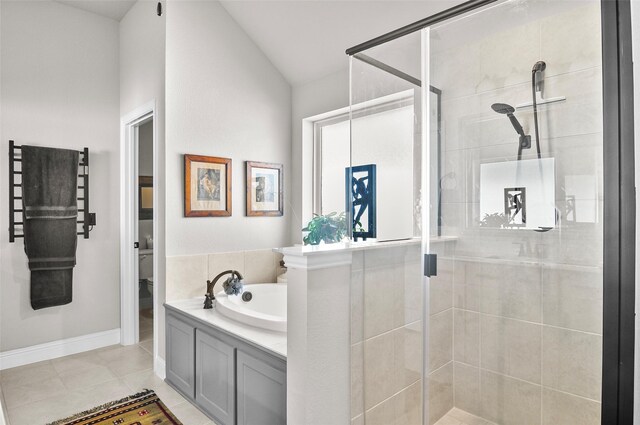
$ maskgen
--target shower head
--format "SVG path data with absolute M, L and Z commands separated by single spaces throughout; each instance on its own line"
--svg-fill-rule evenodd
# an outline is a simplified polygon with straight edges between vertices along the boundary
M 495 103 L 491 105 L 491 108 L 496 112 L 502 114 L 513 114 L 514 111 L 515 113 L 515 108 L 514 108 L 510 105 L 502 103 Z
M 513 126 L 516 131 L 521 137 L 525 137 L 525 134 L 521 125 L 517 119 L 513 114 L 515 112 L 515 108 L 510 105 L 502 103 L 495 103 L 490 106 L 496 112 L 502 114 L 506 114 L 510 120 Z
M 521 125 L 517 119 L 514 115 L 515 109 L 510 105 L 502 103 L 495 103 L 490 106 L 496 112 L 502 114 L 506 114 L 515 130 L 519 136 L 519 155 L 518 159 L 520 159 L 520 152 L 522 148 L 530 148 L 531 144 L 531 139 L 529 135 L 525 135 L 524 131 Z

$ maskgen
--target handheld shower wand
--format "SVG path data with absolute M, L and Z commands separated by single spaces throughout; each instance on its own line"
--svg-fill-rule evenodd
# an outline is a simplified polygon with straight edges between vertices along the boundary
M 542 74 L 546 68 L 546 63 L 543 61 L 539 61 L 534 64 L 532 71 L 532 92 L 534 119 L 534 126 L 535 130 L 536 142 L 537 155 L 540 160 L 540 156 L 541 158 L 540 149 L 539 132 L 538 125 L 537 106 L 536 95 L 536 91 L 541 91 L 542 81 Z
M 531 136 L 525 134 L 523 128 L 517 119 L 514 114 L 515 110 L 512 106 L 507 104 L 501 103 L 496 103 L 490 106 L 496 112 L 502 114 L 506 114 L 515 130 L 519 136 L 518 160 L 522 159 L 521 158 L 521 153 L 523 148 L 529 149 L 531 146 Z

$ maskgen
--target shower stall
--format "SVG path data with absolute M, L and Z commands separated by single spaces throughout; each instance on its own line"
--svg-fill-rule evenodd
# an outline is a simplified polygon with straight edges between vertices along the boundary
M 630 215 L 636 206 L 623 199 L 628 192 L 629 145 L 620 142 L 621 110 L 608 108 L 618 101 L 618 70 L 614 2 L 586 1 L 515 0 L 468 2 L 396 34 L 390 34 L 348 50 L 350 71 L 350 169 L 375 166 L 376 232 L 377 241 L 403 240 L 390 258 L 361 254 L 352 275 L 351 306 L 351 424 L 420 424 L 579 425 L 628 423 L 629 376 L 633 376 L 632 350 L 628 296 L 634 294 L 628 280 L 633 248 L 625 232 L 635 233 Z M 384 133 L 386 119 L 403 125 L 403 130 Z M 352 218 L 358 211 L 349 195 L 345 207 Z

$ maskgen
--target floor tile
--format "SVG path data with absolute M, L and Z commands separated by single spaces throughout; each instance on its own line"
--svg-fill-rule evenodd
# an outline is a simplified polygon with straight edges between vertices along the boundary
M 33 382 L 26 384 L 12 386 L 4 389 L 4 395 L 7 409 L 31 404 L 35 404 L 39 401 L 54 395 L 66 392 L 67 389 L 59 377 L 47 379 L 37 382 Z
M 171 409 L 172 413 L 185 425 L 205 425 L 211 422 L 211 420 L 190 403 L 186 401 L 172 408 Z
M 72 370 L 59 374 L 60 378 L 68 390 L 73 391 L 84 387 L 96 385 L 116 379 L 116 376 L 107 366 L 99 365 L 91 369 Z
M 0 384 L 3 388 L 7 388 L 11 386 L 27 384 L 33 382 L 37 382 L 42 380 L 57 377 L 57 372 L 50 361 L 45 361 L 8 369 L 0 371 Z
M 184 402 L 185 400 L 182 396 L 162 380 L 156 376 L 152 370 L 148 370 L 125 376 L 121 379 L 130 389 L 133 393 L 146 389 L 153 389 L 156 393 L 165 404 L 170 409 Z
M 94 351 L 91 351 L 82 353 L 58 358 L 51 361 L 52 365 L 59 374 L 71 371 L 78 371 L 92 369 L 100 365 L 104 365 L 104 360 L 98 356 L 96 356 Z

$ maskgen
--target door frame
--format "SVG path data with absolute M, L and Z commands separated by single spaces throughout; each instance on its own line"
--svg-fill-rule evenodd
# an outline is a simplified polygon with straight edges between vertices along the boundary
M 138 195 L 138 143 L 137 136 L 138 126 L 149 119 L 153 119 L 153 233 L 155 241 L 153 248 L 153 274 L 154 278 L 158 276 L 158 264 L 157 247 L 160 241 L 157 240 L 158 230 L 158 192 L 157 188 L 158 162 L 159 154 L 158 150 L 156 102 L 155 98 L 121 118 L 120 155 L 120 287 L 121 345 L 131 345 L 139 343 L 139 329 L 138 304 L 139 300 L 138 285 L 138 252 L 134 245 L 138 240 Z M 153 319 L 154 336 L 153 351 L 153 358 L 156 359 L 158 351 L 158 317 L 156 305 L 158 298 L 158 284 L 153 284 L 153 300 L 155 313 Z

